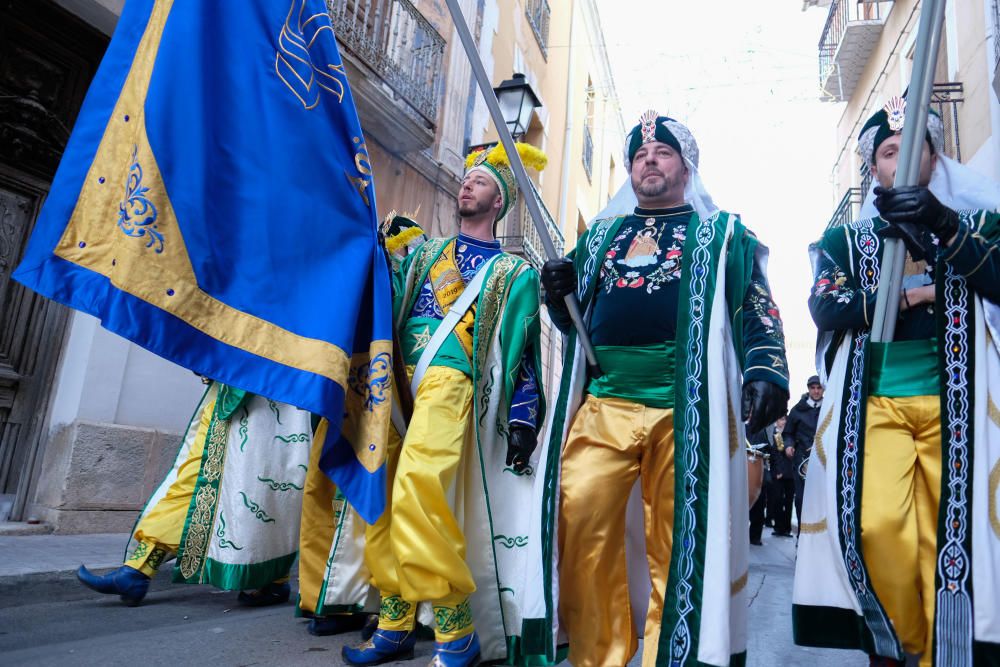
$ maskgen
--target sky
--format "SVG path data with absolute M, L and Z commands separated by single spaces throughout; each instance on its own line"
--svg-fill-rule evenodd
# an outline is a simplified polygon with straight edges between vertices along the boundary
M 803 12 L 801 0 L 720 0 L 709 2 L 670 0 L 597 0 L 614 81 L 627 129 L 635 125 L 643 111 L 652 108 L 689 126 L 700 148 L 700 175 L 717 206 L 738 214 L 770 250 L 768 270 L 770 284 L 784 321 L 793 400 L 805 391 L 805 380 L 813 374 L 816 331 L 805 304 L 812 278 L 807 246 L 820 236 L 842 194 L 832 192 L 831 177 L 835 154 L 835 127 L 844 104 L 820 101 L 817 48 L 827 9 L 813 8 Z

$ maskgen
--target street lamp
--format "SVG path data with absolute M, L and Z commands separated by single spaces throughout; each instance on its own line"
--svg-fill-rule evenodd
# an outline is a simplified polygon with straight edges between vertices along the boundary
M 533 109 L 542 106 L 540 101 L 522 73 L 514 73 L 512 78 L 504 81 L 494 89 L 506 124 L 515 140 L 520 139 L 527 131 Z

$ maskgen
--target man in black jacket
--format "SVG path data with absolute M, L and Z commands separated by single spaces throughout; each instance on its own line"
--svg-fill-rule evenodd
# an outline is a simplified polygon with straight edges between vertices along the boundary
M 801 524 L 802 503 L 807 466 L 815 435 L 824 389 L 817 375 L 813 375 L 807 382 L 807 392 L 790 411 L 783 433 L 787 451 L 791 449 L 795 470 L 793 477 L 795 481 L 795 504 L 797 520 Z
M 768 491 L 768 514 L 773 520 L 773 535 L 780 537 L 791 537 L 791 518 L 796 486 L 795 479 L 797 475 L 793 457 L 796 448 L 784 438 L 783 431 L 787 425 L 787 418 L 783 416 L 775 422 L 769 448 L 770 476 L 770 483 Z

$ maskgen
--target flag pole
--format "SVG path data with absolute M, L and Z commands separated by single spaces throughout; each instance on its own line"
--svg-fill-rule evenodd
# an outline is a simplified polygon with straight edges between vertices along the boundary
M 900 151 L 893 187 L 918 185 L 922 152 L 927 129 L 928 109 L 933 88 L 933 81 L 941 39 L 945 5 L 945 0 L 923 0 L 914 53 L 912 77 L 908 92 Z M 884 247 L 881 271 L 882 278 L 877 291 L 875 311 L 872 327 L 872 342 L 891 342 L 895 333 L 906 254 L 905 244 L 899 239 L 887 239 Z
M 480 58 L 474 41 L 457 0 L 445 0 L 478 84 L 506 153 L 519 188 L 523 195 L 529 214 L 543 246 L 547 260 L 560 258 L 549 235 L 535 194 L 524 166 L 516 150 L 514 140 L 504 119 L 491 83 Z M 596 375 L 600 373 L 595 351 L 586 330 L 575 294 L 571 293 L 565 297 L 566 307 L 586 356 L 588 364 Z

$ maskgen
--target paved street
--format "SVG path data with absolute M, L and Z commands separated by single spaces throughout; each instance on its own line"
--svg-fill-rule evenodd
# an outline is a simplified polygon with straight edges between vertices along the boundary
M 235 594 L 210 588 L 170 584 L 168 571 L 160 574 L 142 607 L 126 608 L 115 598 L 96 595 L 78 585 L 71 572 L 81 560 L 95 567 L 112 567 L 120 562 L 125 535 L 69 536 L 0 537 L 0 664 L 5 666 L 130 665 L 209 665 L 216 667 L 263 665 L 340 666 L 340 647 L 354 636 L 318 638 L 307 635 L 304 621 L 292 618 L 292 605 L 253 610 L 235 606 Z M 770 537 L 766 530 L 764 547 L 753 547 L 750 586 L 752 614 L 748 664 L 820 667 L 848 667 L 868 664 L 863 654 L 798 648 L 791 643 L 790 598 L 794 541 Z M 397 664 L 422 667 L 430 658 L 432 643 L 420 642 L 416 661 Z

